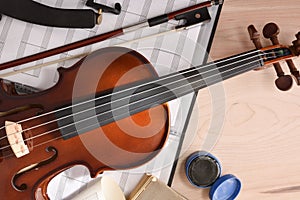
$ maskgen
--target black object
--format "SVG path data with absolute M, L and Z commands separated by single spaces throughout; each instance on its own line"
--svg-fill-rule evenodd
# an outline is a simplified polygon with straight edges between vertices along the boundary
M 42 25 L 55 27 L 74 28 L 93 28 L 97 24 L 101 23 L 101 14 L 99 14 L 90 9 L 64 9 L 51 7 L 31 0 L 0 0 L 0 15 L 2 14 L 24 21 L 31 23 Z M 104 12 L 109 12 L 109 7 L 105 6 Z
M 221 171 L 221 167 L 219 161 L 214 157 L 210 154 L 206 152 L 200 151 L 201 152 L 196 152 L 189 157 L 186 163 L 186 174 L 189 181 L 194 185 L 198 187 L 205 188 L 210 186 L 220 177 Z
M 193 25 L 198 24 L 202 22 L 211 20 L 210 14 L 209 13 L 207 7 L 205 7 L 183 14 L 182 14 L 175 16 L 175 19 L 178 20 L 184 20 L 184 24 L 176 27 L 177 29 L 183 27 L 189 27 Z
M 194 160 L 193 161 L 190 166 L 188 173 L 192 182 L 197 185 L 199 186 L 203 186 L 204 187 L 212 185 L 217 179 L 219 177 L 220 173 L 219 169 L 215 161 L 210 158 L 206 156 L 201 158 L 199 157 Z
M 203 7 L 203 8 L 196 9 L 191 11 L 182 13 L 175 16 L 174 15 L 174 19 L 178 21 L 182 20 L 184 21 L 182 25 L 176 26 L 176 29 L 183 28 L 181 27 L 186 27 L 186 28 L 203 22 L 211 20 L 210 14 L 209 13 L 207 7 Z M 165 14 L 163 15 L 149 19 L 148 22 L 150 27 L 169 21 L 170 16 L 167 14 Z
M 154 17 L 148 20 L 149 27 L 155 26 L 169 21 L 168 15 L 166 14 L 162 15 L 159 16 L 155 17 Z

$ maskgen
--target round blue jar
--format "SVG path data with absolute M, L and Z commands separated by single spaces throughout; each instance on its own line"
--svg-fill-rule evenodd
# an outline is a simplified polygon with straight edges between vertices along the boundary
M 186 161 L 185 168 L 186 175 L 190 183 L 195 186 L 199 188 L 210 188 L 209 196 L 211 200 L 234 200 L 239 193 L 241 188 L 241 184 L 240 180 L 233 175 L 229 174 L 227 175 L 221 176 L 222 170 L 221 165 L 219 161 L 216 157 L 209 153 L 204 151 L 197 151 L 189 156 Z

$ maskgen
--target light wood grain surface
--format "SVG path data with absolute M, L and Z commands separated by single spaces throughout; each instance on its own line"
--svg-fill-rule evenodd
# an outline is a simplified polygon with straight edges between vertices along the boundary
M 292 89 L 286 92 L 282 92 L 275 88 L 274 82 L 276 75 L 273 67 L 262 71 L 253 71 L 232 79 L 223 82 L 222 89 L 215 96 L 211 90 L 203 90 L 199 93 L 191 124 L 187 132 L 191 137 L 189 141 L 185 141 L 183 154 L 180 158 L 172 187 L 191 200 L 208 199 L 208 189 L 199 189 L 190 185 L 186 178 L 184 171 L 184 163 L 187 156 L 197 150 L 210 148 L 212 153 L 220 159 L 224 174 L 234 174 L 242 181 L 242 190 L 237 199 L 245 200 L 262 199 L 267 200 L 300 199 L 300 87 L 294 84 Z M 210 55 L 213 60 L 250 50 L 254 48 L 247 31 L 247 25 L 254 24 L 260 32 L 265 24 L 269 22 L 276 22 L 281 28 L 279 39 L 282 44 L 288 45 L 295 39 L 295 35 L 300 29 L 300 0 L 275 0 L 269 1 L 253 0 L 249 1 L 243 0 L 225 0 Z M 219 137 L 213 146 L 207 146 L 207 140 L 214 131 L 209 131 L 212 123 L 217 117 L 213 114 L 213 110 L 226 113 L 219 124 L 222 128 Z M 285 73 L 290 74 L 286 64 L 282 63 Z M 300 69 L 300 58 L 295 58 L 295 63 Z M 271 44 L 268 40 L 261 38 L 264 45 Z M 215 104 L 214 98 L 219 98 Z M 193 133 L 197 133 L 194 138 Z

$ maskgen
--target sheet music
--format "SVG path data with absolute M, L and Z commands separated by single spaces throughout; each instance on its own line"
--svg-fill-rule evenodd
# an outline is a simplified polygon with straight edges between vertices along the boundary
M 187 0 L 183 1 L 173 0 L 117 0 L 122 6 L 122 11 L 119 16 L 106 13 L 103 14 L 103 20 L 102 24 L 91 29 L 70 29 L 46 27 L 23 22 L 4 16 L 0 22 L 0 63 L 29 55 L 66 44 L 137 23 L 149 18 L 190 6 L 204 1 L 202 0 Z M 201 64 L 205 58 L 206 50 L 216 15 L 218 6 L 209 8 L 212 20 L 208 23 L 203 24 L 186 30 L 176 32 L 172 32 L 166 35 L 153 36 L 143 40 L 134 42 L 128 42 L 141 37 L 148 36 L 166 31 L 179 24 L 175 21 L 155 27 L 144 29 L 96 44 L 65 53 L 11 69 L 0 72 L 0 74 L 8 71 L 12 71 L 20 68 L 90 51 L 108 46 L 118 45 L 128 47 L 136 50 L 145 56 L 155 67 L 159 75 L 163 75 Z M 111 176 L 119 185 L 127 196 L 130 193 L 145 172 L 151 173 L 164 182 L 168 181 L 180 140 L 183 127 L 187 118 L 188 111 L 191 105 L 193 94 L 191 94 L 169 102 L 171 113 L 171 133 L 167 142 L 161 153 L 154 159 L 150 162 L 136 169 L 121 171 L 105 172 L 104 175 Z M 48 192 L 51 199 L 69 199 L 87 187 L 88 183 L 92 180 L 87 169 L 81 166 L 76 166 L 62 173 L 53 179 L 49 185 Z M 64 62 L 12 76 L 6 78 L 8 80 L 21 83 L 42 90 L 53 86 L 59 79 L 56 69 L 59 67 L 69 67 L 79 60 L 73 60 Z M 38 2 L 51 6 L 67 8 L 85 8 L 85 1 L 79 0 L 43 0 Z M 110 0 L 100 0 L 95 2 L 106 4 L 110 6 L 117 2 Z

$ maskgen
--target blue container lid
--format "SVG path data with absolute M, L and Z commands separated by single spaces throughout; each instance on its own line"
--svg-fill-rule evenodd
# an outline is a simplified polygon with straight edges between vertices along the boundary
M 234 200 L 237 196 L 239 193 L 241 188 L 241 184 L 240 180 L 233 175 L 229 174 L 221 177 L 212 185 L 209 194 L 209 196 L 211 200 Z

